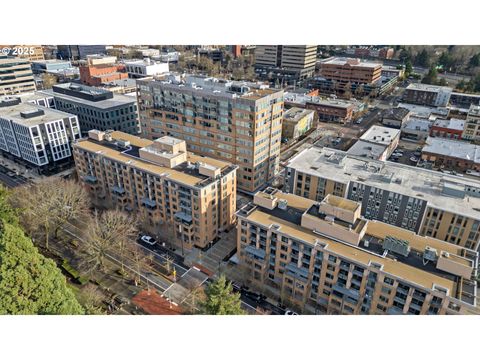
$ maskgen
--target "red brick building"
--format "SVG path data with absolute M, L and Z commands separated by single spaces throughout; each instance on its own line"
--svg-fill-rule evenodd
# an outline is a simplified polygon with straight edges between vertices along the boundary
M 125 70 L 123 65 L 110 64 L 86 65 L 81 65 L 79 69 L 80 71 L 80 78 L 81 82 L 90 86 L 99 86 L 111 82 L 115 80 L 122 80 L 128 78 L 128 74 L 125 72 L 120 72 Z
M 451 139 L 461 139 L 465 126 L 466 120 L 456 119 L 453 118 L 448 120 L 442 119 L 436 120 L 432 126 L 430 132 L 430 136 L 435 137 L 439 137 Z

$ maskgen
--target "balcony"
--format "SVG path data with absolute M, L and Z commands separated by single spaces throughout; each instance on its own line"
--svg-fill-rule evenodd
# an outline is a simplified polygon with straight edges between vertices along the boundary
M 118 195 L 125 195 L 125 191 L 123 187 L 117 186 L 113 186 L 112 190 L 113 192 L 114 193 Z
M 145 198 L 141 200 L 142 205 L 149 209 L 153 210 L 156 209 L 156 202 L 153 200 L 146 198 Z
M 88 183 L 92 184 L 96 184 L 97 182 L 97 178 L 95 176 L 91 175 L 86 175 L 84 178 L 84 180 Z
M 183 212 L 176 212 L 175 215 L 175 220 L 178 221 L 187 226 L 191 226 L 192 224 L 192 219 L 191 215 L 189 215 Z

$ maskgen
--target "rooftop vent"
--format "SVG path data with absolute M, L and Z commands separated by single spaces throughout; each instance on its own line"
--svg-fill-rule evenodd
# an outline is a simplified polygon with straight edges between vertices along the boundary
M 25 119 L 28 119 L 40 116 L 45 114 L 44 110 L 40 109 L 35 109 L 31 110 L 25 111 L 20 112 L 20 116 Z
M 395 253 L 400 254 L 406 257 L 409 255 L 410 251 L 409 241 L 398 239 L 394 237 L 390 236 L 386 236 L 386 237 L 383 243 L 383 248 L 384 250 L 388 250 Z
M 437 250 L 428 246 L 426 246 L 423 256 L 424 263 L 425 265 L 427 261 L 431 261 L 435 262 L 438 256 L 437 251 Z
M 284 199 L 280 199 L 282 200 L 279 200 L 278 204 L 278 208 L 284 210 L 286 210 L 288 206 L 288 201 Z

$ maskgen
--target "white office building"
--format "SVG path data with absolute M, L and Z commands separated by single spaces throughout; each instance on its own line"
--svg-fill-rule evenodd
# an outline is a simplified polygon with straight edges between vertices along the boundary
M 146 60 L 126 61 L 125 64 L 126 70 L 130 78 L 141 78 L 149 76 L 161 75 L 169 72 L 169 64 L 162 62 L 155 62 L 149 59 L 144 59 Z
M 77 116 L 49 108 L 26 102 L 22 102 L 20 98 L 14 97 L 2 97 L 0 101 L 0 151 L 13 155 L 39 167 L 43 167 L 47 165 L 50 170 L 58 162 L 70 161 L 72 157 L 71 144 L 73 140 L 80 138 L 80 128 Z

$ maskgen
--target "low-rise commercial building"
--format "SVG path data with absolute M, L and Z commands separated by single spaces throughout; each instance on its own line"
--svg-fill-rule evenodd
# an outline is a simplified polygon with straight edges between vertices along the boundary
M 84 84 L 91 86 L 99 86 L 117 80 L 122 80 L 128 78 L 128 74 L 124 70 L 124 65 L 120 65 L 116 63 L 117 58 L 113 56 L 89 55 L 84 63 L 80 65 L 79 69 L 80 71 L 80 81 Z
M 354 104 L 351 102 L 338 99 L 331 99 L 316 97 L 311 97 L 309 101 L 308 99 L 305 104 L 305 108 L 315 110 L 319 121 L 332 122 L 342 123 L 343 124 L 350 123 L 352 120 L 355 108 Z
M 400 107 L 394 108 L 386 109 L 382 111 L 382 123 L 383 125 L 400 129 L 405 122 L 409 119 L 411 114 L 410 110 Z
M 41 91 L 46 95 L 54 98 L 56 109 L 79 116 L 78 117 L 84 135 L 91 129 L 106 130 L 117 130 L 133 134 L 138 134 L 140 130 L 138 116 L 138 112 L 136 98 L 114 93 L 108 90 L 70 83 L 54 85 L 52 89 Z
M 0 150 L 4 152 L 35 166 L 41 172 L 48 172 L 57 168 L 63 164 L 70 163 L 72 159 L 71 142 L 80 138 L 80 128 L 77 116 L 25 101 L 17 97 L 0 97 Z
M 268 188 L 255 195 L 253 202 L 246 205 L 238 211 L 237 240 L 237 254 L 252 284 L 279 297 L 282 302 L 304 313 L 341 314 L 478 314 L 476 281 L 478 262 L 478 253 L 468 249 L 377 221 L 361 218 L 362 204 L 329 194 L 320 202 Z
M 435 137 L 440 137 L 452 139 L 461 139 L 465 128 L 466 121 L 461 119 L 452 118 L 450 119 L 438 119 L 434 121 L 430 131 L 430 136 Z
M 131 78 L 139 78 L 164 74 L 169 72 L 169 66 L 168 62 L 155 62 L 149 59 L 144 59 L 146 60 L 142 60 L 126 61 L 124 62 L 127 74 Z
M 347 152 L 347 154 L 355 156 L 378 160 L 387 160 L 391 155 L 398 145 L 400 137 L 400 130 L 378 126 L 374 125 L 369 129 L 351 146 Z
M 291 140 L 296 139 L 304 134 L 311 129 L 314 123 L 314 111 L 295 107 L 290 109 L 284 113 L 282 128 L 282 137 Z
M 480 181 L 387 161 L 373 160 L 349 155 L 342 151 L 312 146 L 298 154 L 286 165 L 285 187 L 286 191 L 320 202 L 326 195 L 331 194 L 360 202 L 362 206 L 362 216 L 368 219 L 377 220 L 425 235 L 433 237 L 475 250 L 479 248 L 480 226 L 480 212 L 474 209 L 480 209 Z M 433 140 L 449 141 L 458 143 L 458 141 L 433 138 Z
M 219 232 L 230 228 L 235 223 L 236 195 L 236 165 L 187 152 L 185 141 L 166 136 L 153 141 L 117 131 L 107 132 L 91 130 L 88 137 L 77 141 L 73 144 L 76 167 L 79 177 L 96 201 L 105 206 L 116 207 L 126 211 L 135 211 L 152 233 L 185 249 L 190 249 L 194 246 L 204 248 L 216 240 Z
M 42 73 L 46 73 L 55 72 L 71 69 L 72 65 L 70 61 L 62 60 L 50 59 L 52 60 L 44 60 L 32 61 L 32 68 L 33 72 L 38 74 Z
M 418 142 L 424 142 L 430 136 L 430 132 L 433 121 L 431 120 L 415 116 L 411 116 L 410 119 L 403 124 L 401 130 L 401 137 L 408 140 L 412 140 Z
M 464 141 L 440 138 L 438 137 L 430 137 L 426 140 L 426 144 L 422 149 L 422 159 L 431 163 L 435 166 L 439 167 L 463 172 L 467 170 L 480 170 L 480 146 Z
M 437 107 L 444 107 L 448 105 L 452 91 L 452 88 L 448 87 L 425 84 L 417 83 L 411 83 L 406 89 L 403 94 L 403 101 L 409 103 L 428 106 Z
M 34 91 L 36 90 L 35 82 L 34 80 L 30 62 L 28 61 L 29 60 L 0 55 L 0 96 L 13 95 Z

